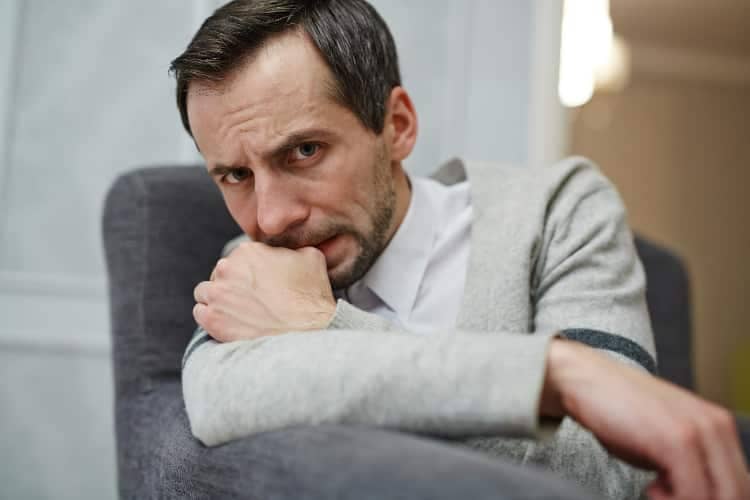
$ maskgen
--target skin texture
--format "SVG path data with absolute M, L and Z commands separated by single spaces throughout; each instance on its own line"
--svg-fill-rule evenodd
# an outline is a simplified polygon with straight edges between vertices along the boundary
M 550 348 L 541 410 L 543 414 L 558 416 L 568 415 L 592 432 L 611 453 L 632 464 L 647 469 L 658 471 L 659 476 L 647 489 L 651 499 L 750 499 L 750 475 L 740 448 L 736 424 L 731 413 L 672 384 L 618 362 L 581 344 L 565 340 L 554 340 Z
M 218 262 L 210 279 L 196 286 L 194 318 L 216 340 L 226 342 L 296 331 L 325 329 L 336 309 L 331 287 L 346 287 L 364 275 L 403 221 L 410 199 L 409 185 L 401 164 L 413 148 L 417 133 L 417 117 L 408 94 L 401 87 L 394 88 L 386 104 L 387 114 L 382 134 L 367 129 L 352 112 L 333 101 L 324 91 L 332 76 L 317 52 L 305 35 L 295 32 L 276 37 L 219 86 L 193 83 L 188 92 L 188 115 L 196 142 L 233 218 L 255 242 L 244 244 Z M 550 348 L 539 414 L 553 416 L 569 415 L 594 433 L 612 453 L 632 463 L 657 470 L 660 478 L 648 489 L 652 498 L 749 499 L 750 491 L 747 469 L 739 449 L 736 429 L 728 412 L 683 390 L 617 362 L 589 348 L 567 341 L 553 340 Z

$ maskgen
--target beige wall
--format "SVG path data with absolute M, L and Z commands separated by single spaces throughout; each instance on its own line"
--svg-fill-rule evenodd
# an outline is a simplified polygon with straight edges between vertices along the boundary
M 750 85 L 711 83 L 635 74 L 628 89 L 617 95 L 598 95 L 589 103 L 572 114 L 571 152 L 593 158 L 618 187 L 629 210 L 631 225 L 643 235 L 671 248 L 685 259 L 692 281 L 695 352 L 694 356 L 699 392 L 711 399 L 736 408 L 741 405 L 736 393 L 748 390 L 748 380 L 737 375 L 737 350 L 750 348 L 750 221 Z M 743 361 L 750 365 L 750 357 L 746 354 Z

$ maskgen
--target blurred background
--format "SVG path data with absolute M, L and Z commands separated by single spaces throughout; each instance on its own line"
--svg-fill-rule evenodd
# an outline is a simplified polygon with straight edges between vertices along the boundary
M 701 395 L 739 411 L 750 412 L 750 313 L 747 302 L 750 266 L 745 260 L 749 237 L 750 141 L 746 125 L 750 108 L 750 10 L 747 0 L 426 0 L 373 0 L 397 38 L 404 80 L 420 112 L 420 142 L 406 166 L 412 172 L 426 174 L 451 156 L 502 161 L 517 165 L 548 164 L 572 152 L 593 158 L 622 191 L 634 230 L 674 251 L 683 258 L 691 275 L 697 384 Z M 214 0 L 70 0 L 0 0 L 0 378 L 0 498 L 116 498 L 116 486 L 107 284 L 100 240 L 101 207 L 108 188 L 117 175 L 138 166 L 200 163 L 192 142 L 181 129 L 167 70 L 170 61 L 182 51 L 199 25 L 221 2 Z

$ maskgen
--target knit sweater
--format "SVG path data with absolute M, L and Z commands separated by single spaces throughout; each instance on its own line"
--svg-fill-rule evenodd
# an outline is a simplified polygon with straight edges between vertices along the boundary
M 371 425 L 453 439 L 478 450 L 519 463 L 542 465 L 608 499 L 638 498 L 650 476 L 610 456 L 589 432 L 567 417 L 546 430 L 538 412 L 549 339 L 561 334 L 603 350 L 618 360 L 645 370 L 654 370 L 655 347 L 645 300 L 645 275 L 635 249 L 623 204 L 615 188 L 589 160 L 573 156 L 551 167 L 520 168 L 495 164 L 451 161 L 432 177 L 448 185 L 469 178 L 474 212 L 471 233 L 471 252 L 458 323 L 426 336 L 400 330 L 384 318 L 360 310 L 340 299 L 327 330 L 299 332 L 219 344 L 199 328 L 188 346 L 183 363 L 183 393 L 193 435 L 209 446 L 286 426 L 328 423 Z M 224 250 L 227 254 L 239 241 L 232 241 Z

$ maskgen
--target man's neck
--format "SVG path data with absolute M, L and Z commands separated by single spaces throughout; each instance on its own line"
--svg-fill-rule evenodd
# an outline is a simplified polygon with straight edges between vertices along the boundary
M 400 163 L 393 167 L 394 188 L 396 195 L 396 200 L 394 214 L 391 227 L 389 231 L 388 241 L 391 240 L 401 225 L 411 203 L 412 189 L 410 181 L 404 169 Z

